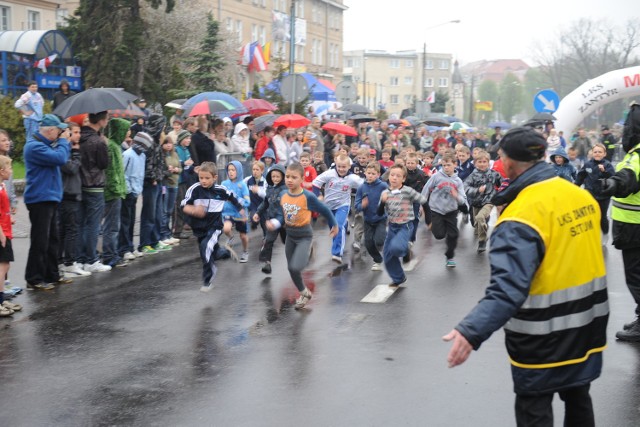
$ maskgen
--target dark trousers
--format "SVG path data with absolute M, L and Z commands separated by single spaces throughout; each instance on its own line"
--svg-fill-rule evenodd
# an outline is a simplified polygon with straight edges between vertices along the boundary
M 417 230 L 420 220 L 419 214 L 420 210 L 420 204 L 418 203 L 413 203 L 414 220 L 412 221 L 413 225 L 413 229 L 412 233 L 410 237 L 410 242 L 415 242 L 416 240 L 417 234 Z
M 629 249 L 622 249 L 623 263 L 624 267 L 626 284 L 636 304 L 636 315 L 640 317 L 640 248 L 631 248 Z
M 159 235 L 159 225 L 156 229 L 157 223 L 157 215 L 162 213 L 157 211 L 158 196 L 160 195 L 160 186 L 145 183 L 142 194 L 142 206 L 140 224 L 140 238 L 139 251 L 145 246 L 154 246 L 158 243 Z
M 259 262 L 271 262 L 273 246 L 279 235 L 283 243 L 286 241 L 286 227 L 282 227 L 277 230 L 271 231 L 267 230 L 261 250 L 259 256 Z
M 25 279 L 28 284 L 51 283 L 58 281 L 60 279 L 57 260 L 58 256 L 59 239 L 56 220 L 56 212 L 58 208 L 58 202 L 41 202 L 26 205 L 29 212 L 29 217 L 31 225 L 30 236 L 30 245 L 25 272 Z
M 173 236 L 177 238 L 179 237 L 183 230 L 185 221 L 184 213 L 180 207 L 180 204 L 185 197 L 187 191 L 189 187 L 189 183 L 180 183 L 178 187 L 178 193 L 176 199 L 176 206 L 173 212 Z
M 610 198 L 600 200 L 596 200 L 599 206 L 601 211 L 601 219 L 600 224 L 601 230 L 603 234 L 609 234 L 609 220 L 607 216 L 607 212 L 609 207 L 610 202 Z
M 134 250 L 133 243 L 134 229 L 136 214 L 137 196 L 132 193 L 128 193 L 122 203 L 120 217 L 120 227 L 118 235 L 118 253 L 121 258 L 126 252 L 133 252 Z
M 215 263 L 215 257 L 218 244 L 218 238 L 221 234 L 221 230 L 215 229 L 209 229 L 206 233 L 197 235 L 200 254 L 202 262 L 202 279 L 205 286 L 214 280 L 216 276 L 217 270 Z
M 552 401 L 555 393 L 538 396 L 525 396 L 517 395 L 515 403 L 516 422 L 518 427 L 553 427 L 553 416 Z M 590 384 L 558 392 L 559 396 L 565 403 L 565 410 L 564 427 L 591 427 L 595 426 L 594 416 L 592 402 L 589 393 Z
M 436 212 L 432 212 L 432 226 L 431 231 L 436 239 L 440 240 L 446 237 L 446 244 L 447 248 L 445 254 L 448 259 L 454 258 L 458 238 L 457 217 L 458 211 L 453 211 L 443 215 Z
M 79 224 L 79 217 L 81 202 L 74 200 L 63 200 L 58 207 L 57 220 L 59 235 L 58 263 L 69 266 L 77 261 L 77 243 Z
M 380 221 L 376 223 L 371 223 L 364 221 L 364 243 L 368 253 L 372 256 L 374 262 L 379 264 L 383 262 L 383 258 L 379 250 L 383 247 L 386 235 L 386 221 Z

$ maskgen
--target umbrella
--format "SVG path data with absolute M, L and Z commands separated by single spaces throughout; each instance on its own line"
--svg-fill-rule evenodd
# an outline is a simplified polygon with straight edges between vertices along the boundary
M 254 132 L 258 133 L 264 130 L 268 126 L 273 126 L 274 122 L 281 115 L 267 114 L 254 119 L 253 121 L 254 127 Z
M 548 121 L 554 121 L 558 119 L 550 113 L 546 112 L 542 112 L 534 115 L 531 120 Z
M 130 103 L 135 100 L 137 96 L 120 89 L 110 88 L 91 88 L 74 95 L 62 102 L 52 113 L 64 118 L 80 114 L 87 113 L 93 114 L 105 111 L 117 109 L 127 109 Z
M 234 115 L 239 114 L 238 110 L 228 103 L 224 101 L 218 101 L 206 100 L 198 103 L 194 105 L 189 112 L 188 116 L 208 115 L 214 115 L 218 117 L 230 117 Z M 243 111 L 246 112 L 246 109 Z
M 163 106 L 176 109 L 182 109 L 183 104 L 188 100 L 186 99 L 175 99 L 170 101 Z
M 297 114 L 286 114 L 277 118 L 274 122 L 274 126 L 277 127 L 283 125 L 289 128 L 299 128 L 307 125 L 311 123 L 309 119 L 301 115 Z
M 263 99 L 255 99 L 251 98 L 241 102 L 248 110 L 249 114 L 253 115 L 267 112 L 271 112 L 276 111 L 277 107 L 269 102 Z
M 449 125 L 449 121 L 445 119 L 440 117 L 436 117 L 432 116 L 433 117 L 426 117 L 422 122 L 428 125 L 429 126 L 435 126 L 440 127 L 447 126 Z
M 109 110 L 109 116 L 113 118 L 117 118 L 134 119 L 140 117 L 144 117 L 145 113 L 137 105 L 130 103 L 128 107 L 124 109 L 115 109 Z
M 330 130 L 335 132 L 341 134 L 348 136 L 358 136 L 357 131 L 353 128 L 349 126 L 339 123 L 333 122 L 329 122 L 322 126 L 322 129 L 329 131 Z
M 423 122 L 417 117 L 415 116 L 408 116 L 403 119 L 410 123 L 410 125 L 415 127 L 416 126 Z
M 361 114 L 355 114 L 357 115 L 350 116 L 349 119 L 352 120 L 357 123 L 360 122 L 371 122 L 376 120 L 376 118 L 372 116 Z
M 458 118 L 453 116 L 446 116 L 444 119 L 448 121 L 450 124 L 456 122 L 461 122 L 461 119 Z
M 472 128 L 465 123 L 461 122 L 457 121 L 459 122 L 454 122 L 450 124 L 450 130 L 458 131 L 462 130 L 466 130 L 465 131 L 470 129 Z
M 348 104 L 341 107 L 341 110 L 350 112 L 354 114 L 371 114 L 371 110 L 364 106 L 359 104 Z
M 222 101 L 226 102 L 231 105 L 235 108 L 242 111 L 238 114 L 246 113 L 247 111 L 240 101 L 228 94 L 221 92 L 204 92 L 190 98 L 182 105 L 182 109 L 187 113 L 199 102 L 207 100 Z
M 500 127 L 502 129 L 509 129 L 513 126 L 510 123 L 502 121 L 495 121 L 488 123 L 487 127 L 492 128 Z
M 387 122 L 386 123 L 390 125 L 403 126 L 411 126 L 411 125 L 407 120 L 403 119 L 389 119 L 385 121 Z

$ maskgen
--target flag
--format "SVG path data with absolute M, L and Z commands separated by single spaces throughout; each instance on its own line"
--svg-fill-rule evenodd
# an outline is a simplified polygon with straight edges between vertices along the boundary
M 264 45 L 263 50 L 263 56 L 265 64 L 267 64 L 267 66 L 270 62 L 270 54 L 271 42 L 268 42 Z
M 46 67 L 50 66 L 53 61 L 57 58 L 57 54 L 53 54 L 53 55 L 43 59 L 35 61 L 33 66 L 35 67 L 33 68 L 40 68 L 42 71 L 46 73 Z
M 256 43 L 252 53 L 252 57 L 251 68 L 257 71 L 266 71 L 267 69 L 264 58 L 263 51 L 260 45 Z
M 435 95 L 436 95 L 435 91 L 432 91 L 427 98 L 426 101 L 431 104 L 435 103 Z
M 250 64 L 251 60 L 250 53 L 251 55 L 251 48 L 250 50 L 251 43 L 248 43 L 242 47 L 241 52 L 241 59 L 240 64 L 244 66 L 248 66 Z

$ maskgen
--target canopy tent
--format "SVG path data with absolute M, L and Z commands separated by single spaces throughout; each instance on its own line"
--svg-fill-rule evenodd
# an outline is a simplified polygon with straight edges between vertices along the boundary
M 35 80 L 41 89 L 40 91 L 44 96 L 53 94 L 59 87 L 61 80 L 66 79 L 72 90 L 79 91 L 82 85 L 79 67 L 74 67 L 75 63 L 72 48 L 67 38 L 62 32 L 55 30 L 31 30 L 27 31 L 0 31 L 0 68 L 2 80 L 2 93 L 16 95 L 24 91 L 29 80 Z M 50 57 L 55 54 L 53 62 L 46 67 L 46 73 L 34 66 L 35 62 Z M 67 67 L 73 67 L 69 71 Z
M 335 95 L 335 91 L 331 89 L 321 82 L 315 77 L 308 73 L 297 73 L 305 78 L 310 91 L 310 101 L 336 101 Z M 280 93 L 280 83 L 278 80 L 274 80 L 261 90 L 262 94 L 265 88 Z

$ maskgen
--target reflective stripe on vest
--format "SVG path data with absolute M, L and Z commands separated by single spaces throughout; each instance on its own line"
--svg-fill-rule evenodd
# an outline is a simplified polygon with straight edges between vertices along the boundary
M 527 321 L 514 318 L 510 319 L 504 327 L 504 329 L 512 332 L 533 335 L 545 335 L 550 333 L 574 328 L 578 328 L 589 324 L 597 317 L 603 316 L 609 313 L 608 300 L 602 303 L 594 305 L 591 309 L 581 312 L 553 318 L 543 321 Z
M 606 288 L 606 280 L 604 277 L 600 277 L 581 285 L 557 291 L 550 294 L 536 295 L 529 295 L 526 301 L 521 307 L 523 309 L 536 309 L 547 308 L 551 306 L 581 299 Z

